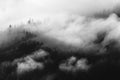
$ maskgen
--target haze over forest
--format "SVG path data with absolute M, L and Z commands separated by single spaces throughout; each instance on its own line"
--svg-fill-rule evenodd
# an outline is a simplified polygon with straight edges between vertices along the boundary
M 120 68 L 120 22 L 120 5 L 119 7 L 120 1 L 118 0 L 0 0 L 0 80 L 91 80 L 97 80 L 112 79 L 119 78 Z

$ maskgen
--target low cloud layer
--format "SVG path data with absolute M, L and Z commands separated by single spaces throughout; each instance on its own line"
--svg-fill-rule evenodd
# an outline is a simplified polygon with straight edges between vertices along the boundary
M 18 40 L 18 41 L 26 37 L 26 31 L 29 32 L 35 36 L 33 37 L 30 38 L 34 40 L 35 40 L 41 43 L 41 42 L 45 44 L 43 45 L 49 47 L 54 48 L 52 47 L 68 51 L 74 51 L 79 50 L 88 51 L 90 50 L 97 51 L 97 53 L 104 53 L 106 46 L 107 46 L 112 42 L 110 41 L 115 41 L 120 44 L 120 40 L 119 35 L 120 37 L 119 29 L 120 31 L 119 24 L 120 26 L 119 17 L 115 14 L 114 13 L 108 16 L 110 17 L 107 18 L 97 18 L 89 17 L 74 15 L 57 15 L 54 17 L 49 17 L 48 19 L 41 21 L 35 21 L 29 20 L 28 23 L 14 26 L 15 25 L 13 25 L 5 31 L 1 32 L 1 36 L 0 43 L 2 45 L 4 45 L 4 43 L 13 41 Z M 62 46 L 64 47 L 59 47 Z
M 41 35 L 48 38 L 48 43 L 49 45 L 60 45 L 61 43 L 66 45 L 69 46 L 74 47 L 78 49 L 88 49 L 86 50 L 93 49 L 98 50 L 104 47 L 109 44 L 109 41 L 114 40 L 118 42 L 119 44 L 119 38 L 120 34 L 119 31 L 119 27 L 120 21 L 119 23 L 119 18 L 116 14 L 112 14 L 107 18 L 99 18 L 99 19 L 88 17 L 80 16 L 68 15 L 70 16 L 62 15 L 61 17 L 57 16 L 56 18 L 50 18 L 45 21 L 41 22 L 33 22 L 27 25 L 23 25 L 23 28 L 34 33 L 37 33 L 38 37 L 38 40 L 42 41 L 41 37 L 42 39 Z M 49 43 L 53 43 L 51 44 L 49 44 Z M 44 37 L 43 40 L 44 42 Z

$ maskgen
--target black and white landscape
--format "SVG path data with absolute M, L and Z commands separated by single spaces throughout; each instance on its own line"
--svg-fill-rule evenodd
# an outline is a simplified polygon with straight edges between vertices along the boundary
M 120 13 L 119 0 L 10 0 L 0 0 L 0 80 L 109 80 L 109 79 L 113 80 L 120 79 L 120 21 Z

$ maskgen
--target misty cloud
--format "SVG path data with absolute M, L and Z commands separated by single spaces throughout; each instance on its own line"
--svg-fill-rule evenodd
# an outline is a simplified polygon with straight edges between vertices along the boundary
M 6 0 L 1 0 L 0 3 L 0 19 L 1 30 L 5 28 L 10 24 L 17 24 L 23 22 L 23 23 L 30 18 L 34 18 L 40 20 L 50 16 L 53 17 L 56 15 L 61 14 L 71 14 L 87 16 L 93 16 L 97 14 L 95 13 L 104 13 L 101 15 L 105 15 L 108 11 L 109 13 L 113 12 L 113 9 L 117 6 L 115 5 L 119 5 L 119 0 L 96 0 L 98 1 L 94 0 L 19 0 L 21 1 L 17 0 L 10 0 L 12 1 Z M 99 17 L 99 14 L 98 15 Z
M 6 31 L 2 31 L 1 34 L 1 42 L 2 44 L 8 42 L 5 40 L 13 41 L 11 40 L 19 39 L 17 40 L 24 38 L 26 35 L 25 31 L 30 32 L 28 33 L 34 34 L 34 37 L 31 37 L 32 39 L 41 42 L 39 43 L 43 42 L 44 44 L 44 46 L 54 47 L 60 48 L 59 45 L 66 47 L 65 49 L 69 50 L 69 48 L 74 51 L 74 49 L 77 50 L 81 49 L 84 50 L 89 50 L 91 49 L 97 51 L 95 50 L 99 50 L 107 45 L 104 43 L 109 43 L 110 40 L 116 40 L 119 44 L 119 38 L 120 34 L 119 31 L 119 27 L 120 21 L 119 23 L 119 18 L 116 14 L 112 14 L 107 18 L 100 18 L 98 19 L 89 17 L 74 15 L 65 15 L 61 14 L 63 15 L 57 15 L 54 17 L 49 17 L 48 19 L 41 21 L 34 22 L 34 20 L 29 23 L 23 24 L 16 26 L 12 26 L 12 28 L 8 28 Z M 99 40 L 100 40 L 101 37 L 101 41 L 96 41 Z
M 4 75 L 0 78 L 2 80 L 7 80 L 11 79 L 15 76 L 16 80 L 20 78 L 20 80 L 32 79 L 51 80 L 75 80 L 77 79 L 84 80 L 80 78 L 86 79 L 88 77 L 97 80 L 95 76 L 99 76 L 100 80 L 101 80 L 101 75 L 98 74 L 102 71 L 106 71 L 105 75 L 107 74 L 106 70 L 111 71 L 109 73 L 114 73 L 114 71 L 118 71 L 116 65 L 119 66 L 120 56 L 120 49 L 119 51 L 120 43 L 120 22 L 119 5 L 118 7 L 120 1 L 116 0 L 86 0 L 37 0 L 16 0 L 8 1 L 10 0 L 0 1 L 0 23 L 1 27 L 0 32 L 0 75 Z M 111 64 L 114 70 L 111 69 Z M 23 73 L 22 75 L 18 73 Z M 87 76 L 82 76 L 85 74 Z M 90 76 L 87 75 L 90 73 Z M 108 66 L 106 67 L 103 66 Z

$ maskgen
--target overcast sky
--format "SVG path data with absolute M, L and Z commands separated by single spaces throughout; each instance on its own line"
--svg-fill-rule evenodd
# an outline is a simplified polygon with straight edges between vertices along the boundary
M 104 9 L 110 9 L 110 10 L 116 5 L 120 2 L 119 0 L 0 0 L 0 22 L 1 28 L 2 28 L 9 25 L 9 24 L 13 24 L 32 17 L 37 17 L 37 18 L 41 16 L 43 17 L 44 16 L 42 15 L 47 16 L 45 15 L 50 16 L 48 15 L 52 16 L 56 14 L 56 15 L 59 14 L 67 14 L 88 15 L 98 11 L 100 11 Z

